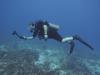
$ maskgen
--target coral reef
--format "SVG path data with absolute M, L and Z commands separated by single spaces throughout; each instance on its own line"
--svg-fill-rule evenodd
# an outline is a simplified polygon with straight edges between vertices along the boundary
M 16 49 L 12 50 L 9 49 L 11 48 L 4 46 L 6 45 L 0 45 L 0 75 L 100 75 L 100 60 L 96 61 L 98 60 L 91 59 L 87 59 L 72 55 L 73 56 L 67 56 L 65 52 L 60 49 L 52 48 L 53 49 L 49 48 L 46 48 L 47 49 L 43 50 L 45 48 L 40 49 L 41 48 L 36 48 L 30 47 L 30 45 L 25 44 L 25 45 L 24 47 L 24 43 L 23 45 Z M 23 48 L 20 48 L 21 47 Z
M 87 60 L 89 59 L 84 59 L 84 62 L 83 63 L 90 69 L 92 74 L 95 75 L 100 75 L 100 60 L 95 60 L 91 59 Z

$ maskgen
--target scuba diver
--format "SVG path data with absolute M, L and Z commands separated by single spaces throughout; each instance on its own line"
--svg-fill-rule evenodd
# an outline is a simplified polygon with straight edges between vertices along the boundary
M 46 21 L 41 20 L 37 21 L 34 23 L 29 24 L 29 29 L 32 34 L 32 36 L 28 37 L 19 35 L 15 30 L 12 34 L 17 36 L 18 38 L 26 40 L 30 40 L 36 38 L 34 37 L 38 37 L 40 40 L 43 39 L 47 41 L 49 39 L 53 39 L 61 43 L 66 43 L 70 44 L 70 52 L 68 53 L 72 54 L 73 51 L 75 46 L 75 40 L 79 41 L 80 42 L 88 47 L 92 50 L 93 50 L 93 47 L 84 41 L 83 40 L 82 38 L 77 35 L 72 36 L 70 37 L 66 37 L 64 38 L 58 33 L 59 27 L 60 29 L 59 25 L 56 25 L 48 22 Z

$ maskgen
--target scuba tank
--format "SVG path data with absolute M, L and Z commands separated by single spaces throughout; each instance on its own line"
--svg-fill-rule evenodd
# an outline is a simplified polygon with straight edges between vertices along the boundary
M 57 31 L 57 29 L 58 31 L 60 27 L 58 26 L 60 25 L 54 25 L 56 24 L 49 23 L 49 27 L 52 29 Z

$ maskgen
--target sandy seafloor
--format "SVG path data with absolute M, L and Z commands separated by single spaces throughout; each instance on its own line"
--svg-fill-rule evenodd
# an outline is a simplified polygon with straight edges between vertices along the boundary
M 61 44 L 54 45 L 56 44 L 49 44 L 45 43 L 42 41 L 38 43 L 38 42 L 33 44 L 33 42 L 29 42 L 18 40 L 20 41 L 13 41 L 13 43 L 11 44 L 8 43 L 4 44 L 1 43 L 0 46 L 0 75 L 100 75 L 100 60 L 98 59 L 92 58 L 88 58 L 77 55 L 76 56 L 74 52 L 72 55 L 67 54 L 69 53 L 68 52 L 67 50 L 66 52 Z

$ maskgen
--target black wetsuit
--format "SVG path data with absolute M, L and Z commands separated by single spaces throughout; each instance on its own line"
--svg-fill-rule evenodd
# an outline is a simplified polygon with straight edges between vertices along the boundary
M 39 21 L 35 23 L 35 29 L 33 33 L 33 37 L 39 36 L 37 37 L 40 39 L 44 39 L 44 30 L 43 25 L 47 25 L 48 29 L 48 33 L 47 31 L 48 37 L 49 39 L 53 39 L 60 42 L 62 41 L 62 37 L 61 36 L 57 31 L 58 30 L 53 29 L 55 28 L 50 27 L 48 22 Z

